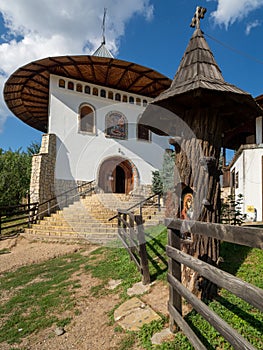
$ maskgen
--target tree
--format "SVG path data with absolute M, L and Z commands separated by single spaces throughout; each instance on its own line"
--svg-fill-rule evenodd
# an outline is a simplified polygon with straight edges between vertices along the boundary
M 242 194 L 240 194 L 236 197 L 236 199 L 234 195 L 229 195 L 226 199 L 226 200 L 221 203 L 221 222 L 225 224 L 236 225 L 241 225 L 244 221 L 245 218 L 243 212 L 242 214 L 241 208 L 243 204 L 243 199 L 244 199 Z
M 157 193 L 163 194 L 163 184 L 161 176 L 160 171 L 157 170 L 152 172 L 152 192 L 155 194 L 159 194 Z
M 174 151 L 170 150 L 165 152 L 163 161 L 163 165 L 162 169 L 161 174 L 163 185 L 163 190 L 166 195 L 167 192 L 174 191 L 175 182 L 174 177 L 174 169 L 175 155 Z
M 23 198 L 25 198 L 29 189 L 30 184 L 31 168 L 31 164 L 32 154 L 38 151 L 37 143 L 33 143 L 28 147 L 27 152 L 21 151 L 21 148 L 15 151 L 9 150 L 5 151 L 2 149 L 0 149 L 0 206 L 8 206 L 21 204 Z
M 174 189 L 174 152 L 170 150 L 164 153 L 162 168 L 159 172 L 158 170 L 152 172 L 152 190 L 156 195 L 156 193 L 167 194 L 167 192 L 175 190 Z

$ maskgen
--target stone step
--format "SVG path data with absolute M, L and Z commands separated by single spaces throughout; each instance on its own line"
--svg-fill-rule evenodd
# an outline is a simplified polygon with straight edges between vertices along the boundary
M 46 217 L 37 224 L 32 225 L 32 228 L 25 230 L 29 233 L 41 236 L 53 236 L 84 237 L 88 237 L 95 240 L 116 239 L 117 235 L 117 218 L 111 221 L 107 220 L 117 214 L 116 208 L 129 208 L 133 205 L 141 201 L 144 197 L 136 198 L 123 195 L 100 194 L 98 195 L 87 196 L 72 204 L 51 214 L 51 216 Z M 150 205 L 144 207 L 142 211 L 145 228 L 156 225 L 163 222 L 163 211 L 159 212 L 157 207 Z M 134 210 L 135 215 L 139 214 L 140 210 L 137 206 Z
M 25 233 L 32 235 L 33 235 L 37 238 L 41 238 L 54 239 L 58 237 L 63 237 L 63 239 L 82 239 L 87 240 L 92 243 L 99 244 L 104 244 L 113 240 L 116 240 L 117 236 L 115 233 L 80 233 L 64 232 L 63 234 L 58 232 L 54 233 L 55 232 L 39 232 L 36 230 L 31 229 L 27 229 L 26 228 Z

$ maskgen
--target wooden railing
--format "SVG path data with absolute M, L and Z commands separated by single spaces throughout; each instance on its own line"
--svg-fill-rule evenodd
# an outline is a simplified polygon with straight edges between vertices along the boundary
M 38 209 L 38 203 L 29 203 L 21 205 L 5 207 L 0 207 L 0 239 L 1 239 L 15 235 L 20 232 L 23 228 L 28 227 L 36 221 L 36 217 Z
M 125 248 L 128 252 L 132 260 L 133 260 L 142 276 L 142 284 L 150 284 L 150 276 L 146 246 L 145 235 L 143 225 L 142 215 L 135 215 L 131 211 L 118 209 L 118 215 L 117 213 L 118 223 L 118 236 L 123 244 Z
M 34 203 L 30 203 L 30 196 L 28 196 L 28 203 L 20 205 L 12 206 L 6 206 L 0 207 L 0 239 L 3 239 L 3 237 L 9 237 L 18 233 L 26 227 L 30 227 L 34 223 L 41 219 L 45 216 L 49 216 L 53 212 L 64 207 L 73 202 L 81 196 L 89 194 L 94 191 L 94 181 L 90 181 L 77 186 L 76 186 L 49 199 L 41 203 L 36 202 Z
M 254 347 L 225 321 L 221 318 L 204 303 L 189 291 L 181 282 L 181 265 L 184 265 L 197 272 L 206 279 L 217 285 L 218 287 L 226 289 L 263 312 L 263 290 L 252 285 L 232 275 L 187 254 L 181 251 L 181 245 L 183 241 L 181 232 L 188 232 L 192 234 L 200 234 L 203 236 L 212 237 L 222 241 L 234 243 L 250 247 L 263 249 L 263 230 L 261 229 L 199 222 L 180 220 L 172 220 L 166 219 L 166 225 L 168 228 L 168 243 L 166 251 L 169 259 L 169 265 L 168 280 L 170 287 L 168 308 L 170 316 L 170 326 L 172 330 L 174 322 L 179 327 L 188 338 L 195 349 L 200 349 L 205 350 L 206 348 L 182 316 L 182 298 L 192 305 L 195 310 L 201 315 L 237 350 L 247 349 L 255 350 Z
M 127 209 L 125 210 L 130 212 L 136 210 L 134 209 L 139 209 L 139 214 L 142 215 L 144 206 L 148 207 L 151 206 L 157 207 L 158 211 L 161 211 L 161 193 L 156 193 L 144 199 L 133 205 Z M 113 219 L 117 218 L 118 214 L 117 214 L 110 218 L 109 217 L 109 221 L 113 220 Z

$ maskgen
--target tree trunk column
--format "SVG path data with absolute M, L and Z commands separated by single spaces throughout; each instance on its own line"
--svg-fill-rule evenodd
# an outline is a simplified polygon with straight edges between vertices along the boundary
M 175 163 L 175 209 L 177 218 L 188 219 L 182 214 L 183 206 L 183 197 L 189 193 L 193 200 L 193 211 L 190 219 L 207 222 L 219 222 L 220 190 L 220 180 L 219 163 L 221 143 L 221 123 L 216 112 L 205 109 L 200 109 L 197 111 L 186 112 L 183 119 L 186 123 L 186 131 L 180 142 L 175 146 L 176 150 Z M 183 240 L 181 249 L 187 253 L 211 264 L 216 265 L 219 255 L 219 243 L 216 239 L 205 237 L 201 235 L 193 235 L 191 238 L 188 232 L 182 233 Z M 202 281 L 194 271 L 184 267 L 182 273 L 182 283 L 187 287 L 195 294 L 207 298 L 211 297 L 213 293 L 212 286 L 206 281 Z M 191 133 L 187 132 L 189 127 Z

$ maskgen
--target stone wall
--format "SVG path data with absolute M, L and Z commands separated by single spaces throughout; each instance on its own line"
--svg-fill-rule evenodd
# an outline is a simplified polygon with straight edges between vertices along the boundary
M 40 150 L 39 154 L 34 155 L 32 159 L 31 181 L 30 186 L 30 190 L 31 202 L 37 202 L 42 203 L 54 197 L 55 197 L 55 175 L 56 153 L 56 135 L 52 134 L 44 134 L 42 137 L 42 141 Z M 39 211 L 42 212 L 47 209 L 47 205 L 41 207 Z

